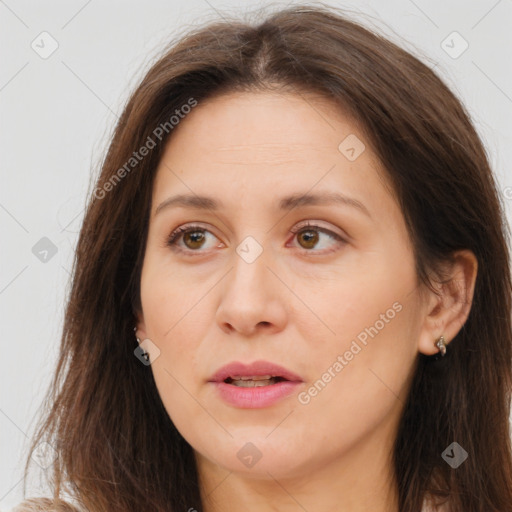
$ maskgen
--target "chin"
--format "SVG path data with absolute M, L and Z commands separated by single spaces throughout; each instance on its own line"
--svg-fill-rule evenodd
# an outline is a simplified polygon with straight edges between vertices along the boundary
M 261 479 L 266 479 L 270 478 L 269 474 L 276 479 L 296 477 L 307 474 L 311 471 L 311 461 L 305 458 L 304 449 L 300 446 L 294 446 L 285 443 L 284 439 L 277 436 L 273 439 L 267 437 L 269 432 L 267 428 L 265 431 L 251 435 L 235 436 L 225 443 L 218 443 L 214 449 L 211 444 L 199 451 L 202 457 L 230 472 L 239 473 Z

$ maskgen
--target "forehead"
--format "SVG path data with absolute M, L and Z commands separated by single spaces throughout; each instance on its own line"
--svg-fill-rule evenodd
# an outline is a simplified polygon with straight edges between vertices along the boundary
M 299 192 L 331 190 L 362 197 L 369 188 L 373 188 L 373 194 L 389 194 L 383 182 L 384 173 L 359 126 L 331 101 L 318 95 L 266 92 L 236 92 L 215 97 L 199 103 L 173 130 L 158 167 L 154 190 L 154 212 L 157 206 L 170 192 L 207 195 L 206 191 L 220 195 L 238 206 L 241 198 L 282 191 L 285 196 Z

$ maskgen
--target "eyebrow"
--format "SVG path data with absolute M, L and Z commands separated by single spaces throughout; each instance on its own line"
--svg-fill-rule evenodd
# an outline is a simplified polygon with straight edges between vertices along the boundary
M 301 206 L 332 205 L 340 205 L 352 207 L 358 210 L 371 218 L 370 213 L 364 204 L 354 198 L 339 193 L 327 192 L 314 194 L 309 193 L 301 194 L 297 193 L 280 199 L 278 204 L 278 208 L 283 211 L 288 211 Z M 155 216 L 163 210 L 173 207 L 180 207 L 193 209 L 210 210 L 217 211 L 225 207 L 221 201 L 208 196 L 204 196 L 185 194 L 180 194 L 168 198 L 159 204 L 155 211 Z

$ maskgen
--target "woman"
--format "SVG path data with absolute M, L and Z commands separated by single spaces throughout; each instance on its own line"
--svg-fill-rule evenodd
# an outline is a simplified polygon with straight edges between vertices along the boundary
M 28 501 L 15 510 L 72 510 L 61 498 L 74 502 L 78 510 L 107 511 L 331 510 L 505 512 L 512 502 L 512 464 L 509 425 L 511 378 L 511 281 L 504 215 L 486 153 L 464 107 L 431 69 L 392 43 L 327 7 L 295 6 L 273 14 L 256 26 L 234 21 L 216 22 L 189 34 L 169 49 L 149 70 L 123 111 L 87 210 L 79 240 L 58 365 L 49 398 L 50 407 L 31 449 L 46 441 L 55 451 L 52 480 L 55 501 Z

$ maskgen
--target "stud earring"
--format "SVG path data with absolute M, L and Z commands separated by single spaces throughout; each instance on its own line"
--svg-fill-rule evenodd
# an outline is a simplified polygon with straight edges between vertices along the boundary
M 435 344 L 437 348 L 438 347 L 442 357 L 443 356 L 446 354 L 446 346 L 444 337 L 442 335 L 436 340 Z

